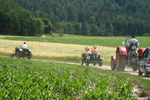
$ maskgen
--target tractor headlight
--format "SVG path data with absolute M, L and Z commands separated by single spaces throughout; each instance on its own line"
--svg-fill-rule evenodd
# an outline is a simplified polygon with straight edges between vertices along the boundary
M 20 47 L 19 51 L 23 51 Z
M 33 52 L 31 51 L 33 50 L 29 49 L 30 52 Z

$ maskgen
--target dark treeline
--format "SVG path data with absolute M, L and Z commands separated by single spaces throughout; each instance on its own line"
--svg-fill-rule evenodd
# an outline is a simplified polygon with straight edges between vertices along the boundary
M 9 0 L 0 0 L 0 34 L 4 34 L 7 35 L 5 34 L 14 35 L 31 35 L 29 36 L 39 35 L 45 33 L 50 33 L 53 28 L 52 24 L 50 22 L 47 18 L 38 18 L 33 15 L 30 11 L 26 10 L 23 8 L 19 7 L 16 3 L 8 1 Z
M 49 19 L 55 27 L 57 32 L 73 34 L 88 35 L 124 35 L 128 34 L 143 35 L 143 33 L 149 33 L 150 31 L 150 0 L 13 0 L 23 7 L 33 12 L 36 16 L 41 17 L 45 17 Z

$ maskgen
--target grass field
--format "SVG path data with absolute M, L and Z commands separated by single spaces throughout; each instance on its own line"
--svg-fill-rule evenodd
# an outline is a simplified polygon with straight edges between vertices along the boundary
M 15 47 L 17 47 L 25 41 L 27 41 L 28 47 L 32 49 L 33 53 L 33 58 L 41 58 L 46 59 L 63 61 L 76 62 L 80 62 L 81 57 L 81 53 L 83 53 L 85 47 L 88 46 L 90 49 L 91 50 L 93 45 L 96 45 L 99 51 L 99 53 L 104 59 L 104 63 L 105 65 L 109 65 L 111 56 L 115 56 L 115 51 L 117 46 L 122 45 L 122 41 L 126 40 L 125 39 L 125 37 L 98 37 L 80 36 L 70 36 L 66 35 L 62 37 L 55 36 L 57 37 L 49 37 L 47 36 L 43 38 L 44 37 L 35 37 L 17 36 L 0 36 L 0 53 L 2 54 L 6 54 L 8 55 L 14 51 Z M 150 37 L 137 37 L 140 43 L 140 46 L 138 47 L 149 47 L 150 43 Z
M 74 62 L 78 62 L 79 64 L 81 57 L 81 53 L 85 52 L 84 51 L 84 48 L 87 46 L 90 48 L 91 51 L 92 47 L 93 46 L 84 45 L 70 44 L 57 43 L 43 42 L 28 41 L 27 43 L 29 48 L 33 49 L 32 50 L 33 56 L 35 58 L 44 58 L 54 60 L 69 61 Z M 23 41 L 7 40 L 0 39 L 0 52 L 3 53 L 12 54 L 15 48 L 16 47 L 23 43 Z M 101 54 L 101 56 L 105 59 L 104 62 L 105 64 L 109 64 L 110 60 L 110 56 L 115 55 L 115 48 L 111 47 L 97 46 L 98 51 L 99 49 L 99 54 Z
M 14 36 L 12 37 L 0 37 L 1 39 L 16 40 L 31 41 L 47 42 L 56 43 L 74 44 L 87 45 L 93 45 L 102 46 L 113 47 L 117 48 L 115 47 L 122 45 L 122 43 L 125 39 L 127 37 L 100 37 L 96 36 L 98 37 L 90 36 L 72 36 L 56 37 L 44 37 L 46 38 L 40 37 L 26 37 L 18 36 Z M 138 38 L 140 44 L 139 47 L 139 48 L 144 47 L 150 47 L 150 37 L 137 37 L 137 40 Z

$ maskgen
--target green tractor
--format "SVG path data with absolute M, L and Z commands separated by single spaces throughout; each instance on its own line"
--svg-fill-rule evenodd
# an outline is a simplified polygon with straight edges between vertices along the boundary
M 99 55 L 96 55 L 92 54 L 86 55 L 84 52 L 82 55 L 81 61 L 81 65 L 85 65 L 84 64 L 88 66 L 90 65 L 88 64 L 93 64 L 94 67 L 98 62 L 99 66 L 102 66 L 103 62 L 103 58 Z

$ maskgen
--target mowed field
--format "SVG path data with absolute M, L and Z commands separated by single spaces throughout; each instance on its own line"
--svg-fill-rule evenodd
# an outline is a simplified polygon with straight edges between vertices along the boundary
M 84 51 L 84 49 L 87 45 L 92 51 L 92 46 L 95 45 L 96 45 L 100 55 L 104 58 L 104 64 L 105 64 L 109 65 L 111 56 L 115 56 L 116 47 L 122 45 L 122 41 L 126 40 L 125 39 L 125 37 L 99 37 L 81 36 L 73 36 L 55 37 L 44 37 L 46 38 L 40 37 L 34 37 L 16 36 L 0 36 L 0 53 L 12 54 L 16 47 L 20 46 L 24 41 L 26 41 L 28 45 L 28 47 L 32 49 L 33 57 L 38 58 L 45 58 L 51 60 L 67 61 L 74 62 L 80 62 L 81 57 L 81 53 L 85 52 Z M 140 43 L 140 46 L 138 47 L 149 47 L 150 43 L 150 37 L 137 37 Z
M 27 43 L 29 48 L 31 48 L 32 49 L 33 57 L 48 58 L 52 60 L 64 60 L 68 59 L 69 60 L 67 61 L 71 61 L 69 59 L 73 58 L 75 58 L 75 59 L 74 63 L 75 62 L 80 62 L 81 55 L 84 51 L 85 46 L 88 46 L 90 49 L 91 51 L 92 47 L 92 46 L 85 45 L 69 44 L 57 43 L 41 42 L 34 42 L 28 41 Z M 0 39 L 0 52 L 3 53 L 11 54 L 14 53 L 15 47 L 17 47 L 25 41 L 6 40 L 4 40 Z M 97 46 L 98 51 L 99 49 L 99 55 L 100 53 L 103 58 L 104 58 L 105 62 L 109 62 L 110 61 L 110 57 L 111 55 L 115 55 L 115 48 L 111 47 Z M 74 60 L 74 59 L 71 59 L 73 60 Z

